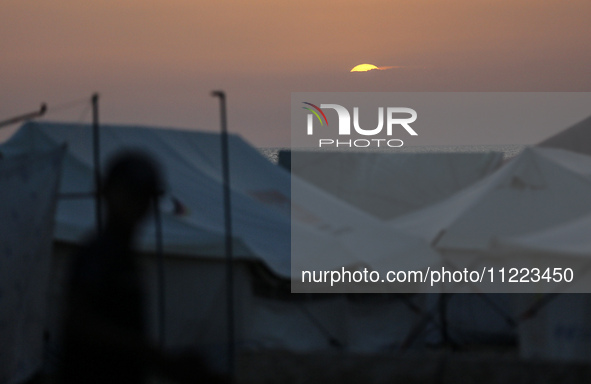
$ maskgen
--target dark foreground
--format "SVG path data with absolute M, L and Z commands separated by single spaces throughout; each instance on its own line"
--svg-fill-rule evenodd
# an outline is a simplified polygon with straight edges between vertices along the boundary
M 529 361 L 520 359 L 514 351 L 501 352 L 479 351 L 450 352 L 446 351 L 430 351 L 426 353 L 390 354 L 352 354 L 322 352 L 310 354 L 299 354 L 282 351 L 267 351 L 265 352 L 248 352 L 240 355 L 237 366 L 238 375 L 236 384 L 274 383 L 289 384 L 316 384 L 337 383 L 341 384 L 376 383 L 391 383 L 482 384 L 494 383 L 513 384 L 529 383 L 542 384 L 565 383 L 587 383 L 591 381 L 591 362 L 585 363 L 550 361 Z M 52 384 L 55 380 L 47 376 L 39 376 L 27 384 Z M 152 383 L 169 384 L 173 383 L 155 378 Z

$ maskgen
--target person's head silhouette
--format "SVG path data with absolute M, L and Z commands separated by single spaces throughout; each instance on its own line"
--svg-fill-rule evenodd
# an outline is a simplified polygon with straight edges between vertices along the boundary
M 115 155 L 109 162 L 103 186 L 103 193 L 107 206 L 107 229 L 123 231 L 129 236 L 133 235 L 134 230 L 149 210 L 150 204 L 153 200 L 162 190 L 162 183 L 160 170 L 155 160 L 147 154 L 138 150 L 126 150 Z

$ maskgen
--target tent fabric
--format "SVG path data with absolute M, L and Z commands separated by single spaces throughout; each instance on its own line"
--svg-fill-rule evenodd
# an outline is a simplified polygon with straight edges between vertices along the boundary
M 435 203 L 470 185 L 494 171 L 502 164 L 503 154 L 499 152 L 479 153 L 386 153 L 378 152 L 364 153 L 296 151 L 291 151 L 290 168 L 292 173 L 349 203 L 383 220 L 388 220 Z
M 494 247 L 497 238 L 523 235 L 567 222 L 591 213 L 591 157 L 559 149 L 543 148 L 526 148 L 523 152 L 491 175 L 441 202 L 390 221 L 392 228 L 421 237 L 432 244 L 445 260 L 455 265 L 467 266 L 477 270 L 485 266 L 490 267 L 491 258 L 499 256 Z M 513 332 L 503 318 L 489 308 L 485 311 L 480 298 L 472 295 L 458 295 L 449 304 L 449 324 L 465 324 L 462 330 L 455 331 L 455 338 L 463 337 L 464 341 L 487 338 L 510 337 Z M 507 313 L 511 313 L 512 299 L 510 295 L 492 294 L 487 296 Z M 482 308 L 477 312 L 470 312 L 469 308 Z M 513 289 L 524 289 L 514 285 Z
M 50 151 L 18 156 L 5 156 L 0 159 L 0 246 L 0 346 L 0 383 L 7 384 L 21 382 L 27 379 L 39 369 L 43 361 L 43 334 L 45 330 L 46 312 L 46 289 L 49 281 L 52 237 L 57 192 L 61 169 L 61 162 L 66 148 L 58 148 Z
M 368 307 L 367 311 L 356 310 L 340 295 L 334 295 L 327 301 L 308 300 L 300 303 L 289 300 L 273 300 L 258 295 L 252 290 L 256 277 L 251 273 L 252 261 L 260 261 L 276 276 L 287 279 L 293 276 L 290 258 L 292 236 L 301 239 L 304 253 L 294 269 L 303 268 L 311 260 L 321 260 L 325 268 L 332 269 L 363 263 L 376 270 L 388 269 L 392 258 L 399 258 L 410 269 L 419 269 L 439 262 L 440 258 L 423 240 L 388 229 L 381 221 L 303 181 L 269 162 L 238 136 L 230 135 L 229 142 L 234 244 L 235 248 L 236 336 L 239 347 L 314 350 L 332 348 L 327 338 L 326 329 L 351 350 L 383 349 L 401 342 L 400 338 L 418 317 L 400 302 L 379 303 L 383 311 Z M 227 342 L 224 325 L 226 321 L 222 185 L 220 163 L 220 135 L 210 133 L 131 126 L 101 125 L 101 156 L 103 160 L 124 147 L 136 147 L 152 153 L 162 166 L 167 178 L 166 195 L 162 198 L 163 240 L 165 259 L 165 346 L 169 348 L 193 347 L 197 344 L 219 344 Z M 70 199 L 68 194 L 93 192 L 93 173 L 91 127 L 83 124 L 28 122 L 9 141 L 0 146 L 0 153 L 9 156 L 50 149 L 67 143 L 55 226 L 56 252 L 53 265 L 50 298 L 50 331 L 52 343 L 58 344 L 66 256 L 95 227 L 93 197 Z M 150 255 L 154 249 L 154 222 L 148 221 L 139 245 L 144 252 L 148 325 L 154 338 L 158 333 L 158 291 L 156 262 Z M 390 327 L 387 337 L 380 338 L 380 328 L 360 330 L 358 316 L 370 317 L 383 328 Z M 363 243 L 372 242 L 372 248 L 365 248 Z M 364 342 L 363 333 L 372 341 Z
M 398 218 L 390 222 L 391 227 L 401 231 L 419 236 L 428 241 L 436 243 L 437 248 L 441 250 L 463 250 L 484 251 L 489 249 L 491 240 L 501 236 L 525 234 L 577 218 L 591 211 L 589 200 L 591 193 L 591 157 L 558 149 L 540 148 L 528 148 L 516 158 L 485 179 L 445 200 L 426 208 Z
M 329 350 L 337 348 L 330 340 L 335 339 L 346 351 L 370 352 L 397 350 L 410 331 L 422 318 L 415 308 L 422 307 L 422 295 L 410 296 L 402 300 L 395 295 L 359 295 L 360 299 L 351 302 L 346 295 L 290 295 L 286 297 L 275 297 L 272 292 L 261 292 L 252 287 L 261 283 L 249 263 L 237 261 L 234 269 L 236 300 L 236 344 L 239 349 L 254 350 L 277 349 L 301 352 Z M 165 262 L 165 348 L 173 350 L 198 349 L 207 355 L 212 364 L 220 364 L 219 369 L 224 369 L 227 338 L 227 317 L 225 277 L 225 267 L 223 261 L 215 259 L 200 259 L 184 257 L 166 257 Z M 65 277 L 64 272 L 67 255 L 72 253 L 71 245 L 60 243 L 55 252 L 51 289 L 49 293 L 49 324 L 51 350 L 59 350 L 61 315 L 61 304 Z M 154 257 L 146 256 L 142 260 L 146 290 L 147 329 L 154 342 L 158 341 L 158 281 L 157 263 Z M 412 301 L 415 307 L 408 306 L 406 300 Z M 415 345 L 422 346 L 420 337 Z
M 548 255 L 567 256 L 577 258 L 591 259 L 591 238 L 590 234 L 591 224 L 591 215 L 585 215 L 583 217 L 538 231 L 520 236 L 506 236 L 498 239 L 495 244 L 498 249 L 502 249 L 523 252 Z
M 302 271 L 307 270 L 325 271 L 339 269 L 342 265 L 356 270 L 364 267 L 384 274 L 391 270 L 425 270 L 429 267 L 439 266 L 441 262 L 439 255 L 423 240 L 388 228 L 383 222 L 334 197 L 310 187 L 307 183 L 299 182 L 292 176 L 292 220 L 291 243 L 292 273 L 294 280 L 301 279 Z M 414 292 L 422 290 L 420 283 L 413 287 L 408 288 Z M 305 212 L 298 214 L 299 209 Z M 355 289 L 360 287 L 354 284 Z
M 260 260 L 277 275 L 284 278 L 300 278 L 300 270 L 320 262 L 323 269 L 332 269 L 364 263 L 376 270 L 388 270 L 393 259 L 402 260 L 408 268 L 421 269 L 438 262 L 440 258 L 423 241 L 394 231 L 384 226 L 381 221 L 303 181 L 269 162 L 237 135 L 230 135 L 229 142 L 232 212 L 235 256 L 239 259 Z M 219 134 L 185 130 L 163 129 L 132 126 L 100 125 L 101 159 L 107 159 L 120 149 L 130 147 L 140 148 L 152 154 L 162 166 L 167 179 L 167 193 L 162 202 L 163 242 L 165 254 L 199 257 L 206 256 L 217 258 L 224 256 L 224 231 Z M 55 239 L 77 244 L 95 227 L 93 198 L 69 199 L 64 195 L 93 191 L 92 131 L 90 125 L 42 122 L 28 122 L 10 140 L 0 147 L 0 152 L 10 155 L 51 148 L 64 143 L 68 144 L 60 192 L 64 198 L 60 199 L 56 220 Z M 147 222 L 139 247 L 147 252 L 155 248 L 154 222 Z M 293 255 L 296 261 L 293 272 L 290 260 Z M 292 242 L 301 246 L 291 249 Z
M 560 360 L 564 362 L 574 362 L 588 364 L 591 359 L 591 341 L 589 337 L 591 330 L 589 319 L 591 315 L 591 298 L 589 294 L 574 293 L 555 296 L 541 308 L 539 308 L 535 316 L 529 318 L 519 324 L 519 350 L 521 358 L 537 360 Z M 527 308 L 539 299 L 539 295 L 529 295 L 516 295 L 521 308 Z
M 589 143 L 591 140 L 591 116 L 562 131 L 557 134 L 546 139 L 538 144 L 539 147 L 558 148 L 588 155 L 591 155 L 591 147 Z
M 588 293 L 591 289 L 591 280 L 589 272 L 589 262 L 591 258 L 591 243 L 589 233 L 591 226 L 591 214 L 587 214 L 582 217 L 541 230 L 518 236 L 507 236 L 501 237 L 496 240 L 492 251 L 499 257 L 509 258 L 513 261 L 528 265 L 536 265 L 542 272 L 548 268 L 553 271 L 558 267 L 560 271 L 570 268 L 573 272 L 574 279 L 568 282 L 564 280 L 557 284 L 542 284 L 536 287 L 536 292 Z
M 224 254 L 224 235 L 221 170 L 220 165 L 220 136 L 212 133 L 166 129 L 151 129 L 143 127 L 100 125 L 101 158 L 104 160 L 123 148 L 134 148 L 146 151 L 153 155 L 161 165 L 167 177 L 167 194 L 162 203 L 164 253 L 190 256 L 205 255 L 220 257 Z M 236 135 L 230 135 L 229 140 L 234 232 L 235 236 L 235 257 L 247 258 L 259 257 L 281 276 L 289 276 L 289 229 L 289 216 L 271 210 L 251 196 L 258 191 L 272 190 L 289 197 L 289 175 L 279 172 L 254 149 Z M 94 187 L 93 177 L 92 133 L 90 125 L 42 122 L 30 122 L 23 125 L 11 139 L 0 147 L 0 151 L 7 155 L 47 149 L 63 143 L 68 143 L 68 152 L 65 159 L 60 194 L 91 193 Z M 72 199 L 62 198 L 59 203 L 56 221 L 56 240 L 79 244 L 93 229 L 95 224 L 93 199 Z M 154 225 L 151 221 L 146 224 L 144 233 L 139 245 L 143 250 L 154 251 Z

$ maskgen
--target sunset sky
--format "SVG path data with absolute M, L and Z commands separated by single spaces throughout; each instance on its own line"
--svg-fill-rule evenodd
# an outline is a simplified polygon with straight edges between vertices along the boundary
M 290 139 L 290 92 L 322 91 L 591 91 L 591 22 L 591 3 L 587 0 L 514 1 L 495 0 L 303 1 L 293 2 L 263 1 L 118 0 L 85 2 L 60 0 L 2 0 L 0 41 L 1 59 L 0 119 L 34 110 L 44 101 L 49 104 L 49 120 L 90 121 L 90 115 L 83 102 L 55 111 L 51 109 L 89 96 L 96 91 L 101 94 L 101 121 L 212 130 L 219 127 L 217 101 L 208 95 L 212 89 L 223 89 L 227 92 L 230 130 L 239 133 L 255 146 L 288 146 Z M 500 130 L 486 143 L 482 135 L 458 138 L 458 144 L 533 143 L 555 132 L 504 132 Z M 362 62 L 395 69 L 350 74 L 350 69 Z

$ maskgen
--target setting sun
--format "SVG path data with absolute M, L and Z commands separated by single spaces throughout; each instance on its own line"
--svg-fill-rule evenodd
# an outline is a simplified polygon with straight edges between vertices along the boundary
M 360 64 L 351 69 L 350 73 L 351 72 L 363 72 L 372 70 L 376 69 L 380 69 L 376 66 L 371 64 Z

